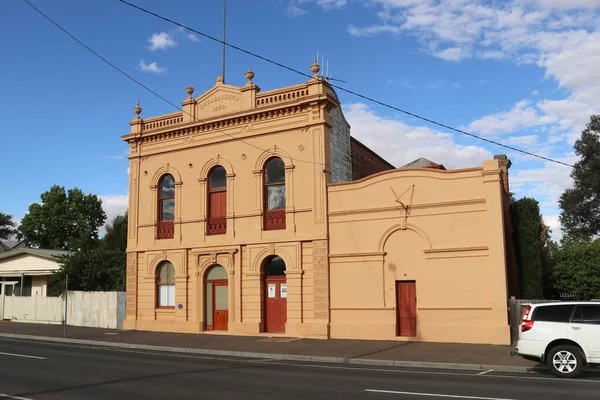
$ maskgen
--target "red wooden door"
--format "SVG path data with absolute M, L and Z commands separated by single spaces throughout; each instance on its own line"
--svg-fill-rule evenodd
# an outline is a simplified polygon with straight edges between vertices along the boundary
M 397 316 L 398 336 L 416 336 L 416 283 L 413 281 L 409 282 L 403 281 L 396 281 L 397 308 Z
M 214 323 L 214 330 L 228 330 L 228 283 L 215 281 L 213 284 L 214 288 L 214 309 L 214 317 L 213 315 Z
M 270 276 L 265 279 L 265 331 L 272 333 L 280 333 L 285 332 L 285 325 L 287 318 L 287 291 L 286 276 Z
M 210 331 L 215 330 L 228 330 L 228 285 L 227 280 L 213 280 L 206 282 L 206 325 L 205 329 Z
M 209 202 L 208 225 L 207 233 L 210 235 L 226 233 L 226 202 L 227 194 L 226 190 L 220 190 L 218 191 L 211 191 L 209 195 Z

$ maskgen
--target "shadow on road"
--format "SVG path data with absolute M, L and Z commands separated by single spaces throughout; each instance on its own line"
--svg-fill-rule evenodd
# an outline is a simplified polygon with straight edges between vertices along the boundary
M 122 383 L 140 381 L 148 379 L 161 378 L 189 374 L 212 372 L 236 370 L 258 368 L 269 368 L 268 364 L 263 365 L 257 364 L 250 365 L 245 365 L 233 367 L 221 368 L 213 368 L 195 369 L 175 372 L 147 375 L 143 376 L 105 381 L 87 384 L 56 388 L 54 389 L 23 393 L 12 395 L 19 397 L 27 397 L 37 395 L 57 393 L 81 389 L 85 389 L 102 386 Z

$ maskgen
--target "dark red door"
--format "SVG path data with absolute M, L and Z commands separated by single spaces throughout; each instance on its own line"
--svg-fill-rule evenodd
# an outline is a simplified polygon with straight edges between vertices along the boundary
M 226 204 L 227 192 L 223 188 L 218 190 L 211 190 L 209 194 L 209 209 L 207 233 L 210 235 L 225 234 L 226 232 L 226 211 L 227 213 Z
M 396 281 L 397 308 L 397 316 L 398 336 L 416 336 L 416 283 L 413 281 Z
M 280 333 L 285 332 L 285 325 L 287 317 L 287 291 L 286 276 L 268 276 L 265 281 L 265 331 L 272 333 Z
M 213 280 L 206 282 L 206 311 L 207 315 L 206 322 L 206 330 L 228 330 L 228 284 L 227 280 Z
M 228 283 L 215 281 L 214 284 L 214 295 L 215 299 L 214 316 L 214 330 L 228 330 Z

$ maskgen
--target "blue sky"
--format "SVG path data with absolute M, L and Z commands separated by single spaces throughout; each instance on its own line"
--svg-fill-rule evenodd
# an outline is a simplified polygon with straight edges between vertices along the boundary
M 308 73 L 317 51 L 329 62 L 329 73 L 348 82 L 340 85 L 418 114 L 479 135 L 570 163 L 576 161 L 571 145 L 600 104 L 600 0 L 475 1 L 451 0 L 228 0 L 227 41 Z M 140 101 L 145 117 L 176 111 L 172 107 L 124 77 L 65 35 L 21 0 L 0 1 L 0 61 L 3 161 L 6 168 L 0 210 L 20 219 L 40 194 L 56 184 L 101 195 L 109 218 L 125 211 L 127 203 L 127 146 L 119 137 L 127 132 L 136 101 Z M 195 96 L 212 87 L 221 70 L 221 45 L 185 31 L 114 0 L 30 0 L 33 4 L 109 61 L 174 103 L 184 101 L 187 84 L 196 87 Z M 341 92 L 340 98 L 353 135 L 398 166 L 422 156 L 452 168 L 480 166 L 483 160 L 504 152 L 512 159 L 511 184 L 518 197 L 528 195 L 539 200 L 545 218 L 559 237 L 557 198 L 570 183 L 570 168 L 534 159 L 434 126 Z M 222 35 L 222 0 L 134 0 L 136 4 L 215 36 Z M 305 78 L 233 50 L 227 50 L 226 83 L 243 86 L 248 67 L 255 72 L 254 82 L 265 90 L 304 82 Z

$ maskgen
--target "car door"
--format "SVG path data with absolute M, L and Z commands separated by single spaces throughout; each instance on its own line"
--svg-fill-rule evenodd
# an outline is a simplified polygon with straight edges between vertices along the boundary
M 569 325 L 569 338 L 579 344 L 584 350 L 589 358 L 588 362 L 600 363 L 600 305 L 596 304 L 591 304 L 587 305 L 581 305 L 577 307 Z

